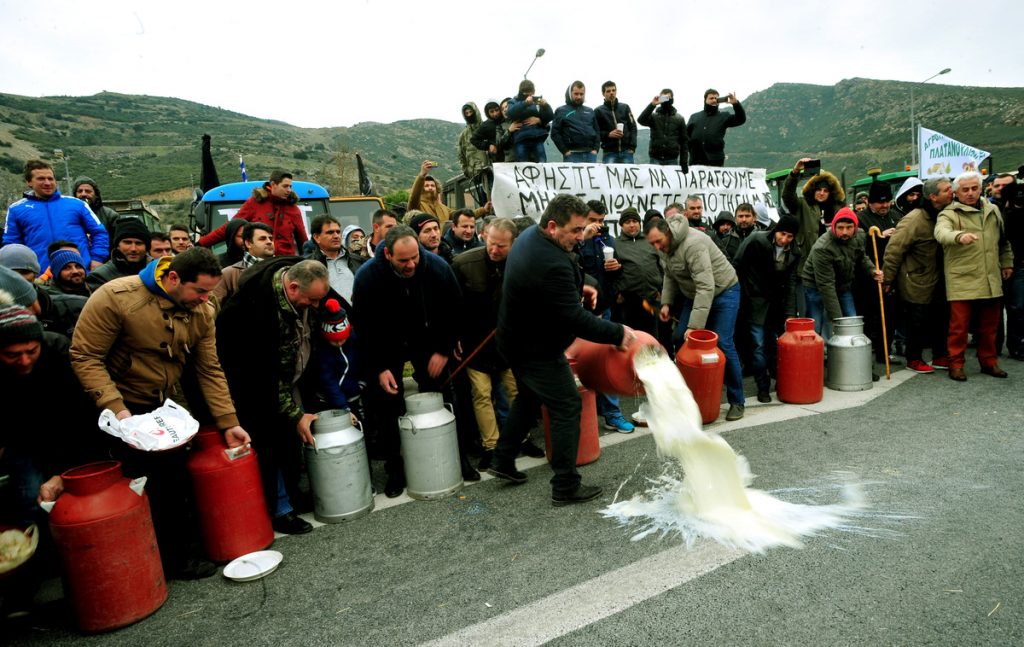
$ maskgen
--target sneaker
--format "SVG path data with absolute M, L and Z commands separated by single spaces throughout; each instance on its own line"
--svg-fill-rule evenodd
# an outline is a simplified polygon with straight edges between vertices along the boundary
M 772 402 L 771 394 L 767 391 L 759 391 L 757 394 L 757 398 L 758 402 L 763 403 L 768 403 Z
M 943 358 L 934 359 L 931 363 L 932 368 L 936 370 L 949 370 L 949 361 L 948 357 L 941 357 Z
M 907 369 L 916 373 L 925 374 L 930 374 L 934 372 L 934 368 L 930 366 L 926 363 L 920 360 L 909 360 L 907 363 Z
M 620 412 L 611 416 L 606 417 L 604 427 L 609 430 L 611 430 L 626 434 L 633 432 L 635 428 L 633 424 L 625 419 Z
M 497 478 L 510 481 L 516 484 L 521 484 L 526 482 L 528 477 L 526 473 L 517 470 L 514 466 L 510 468 L 492 465 L 487 471 L 488 473 Z
M 530 440 L 526 439 L 522 444 L 520 448 L 520 455 L 521 455 L 533 458 L 542 458 L 546 456 L 545 451 Z
M 735 421 L 743 418 L 745 409 L 745 405 L 733 404 L 730 406 L 726 416 L 726 421 Z
M 567 493 L 552 493 L 552 504 L 557 507 L 592 501 L 602 494 L 602 488 L 595 486 L 591 486 L 579 485 L 574 491 Z

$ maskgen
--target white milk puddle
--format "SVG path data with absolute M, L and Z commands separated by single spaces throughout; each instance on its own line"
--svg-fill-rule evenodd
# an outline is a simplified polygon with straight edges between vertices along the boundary
M 638 540 L 652 534 L 679 534 L 689 546 L 699 537 L 705 537 L 726 545 L 758 553 L 777 545 L 802 548 L 801 539 L 826 529 L 838 529 L 871 534 L 869 530 L 850 525 L 850 518 L 861 515 L 866 503 L 858 485 L 848 482 L 835 486 L 842 493 L 839 504 L 815 505 L 786 502 L 760 490 L 749 487 L 753 479 L 746 459 L 737 455 L 722 437 L 702 431 L 700 413 L 691 393 L 671 359 L 660 349 L 656 352 L 640 351 L 635 356 L 635 369 L 647 392 L 646 415 L 660 455 L 675 459 L 685 476 L 681 482 L 667 472 L 653 480 L 651 489 L 628 500 L 614 502 L 600 513 L 625 525 L 639 524 L 641 528 L 632 540 Z

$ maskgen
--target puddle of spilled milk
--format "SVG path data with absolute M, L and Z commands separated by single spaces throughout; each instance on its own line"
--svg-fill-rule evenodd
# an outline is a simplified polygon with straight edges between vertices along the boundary
M 684 475 L 682 481 L 667 473 L 653 480 L 651 489 L 628 500 L 614 502 L 600 513 L 625 525 L 640 525 L 641 529 L 632 539 L 638 540 L 652 534 L 680 534 L 688 546 L 702 536 L 750 552 L 760 552 L 774 546 L 803 547 L 801 539 L 827 529 L 841 529 L 848 526 L 848 520 L 866 506 L 861 489 L 851 480 L 841 485 L 841 502 L 830 505 L 813 505 L 785 502 L 767 493 L 750 487 L 753 478 L 746 459 L 738 455 L 720 435 L 703 432 L 699 409 L 679 371 L 663 350 L 651 348 L 637 353 L 634 361 L 637 374 L 644 385 L 648 401 L 643 407 L 660 455 L 678 464 Z

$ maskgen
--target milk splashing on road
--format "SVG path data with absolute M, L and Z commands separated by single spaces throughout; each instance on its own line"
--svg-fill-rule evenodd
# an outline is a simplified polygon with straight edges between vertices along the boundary
M 738 455 L 720 435 L 703 432 L 699 408 L 676 366 L 663 350 L 652 347 L 637 353 L 634 360 L 637 375 L 644 385 L 648 400 L 645 412 L 660 455 L 677 461 L 685 476 L 681 482 L 667 472 L 652 481 L 651 489 L 628 500 L 615 502 L 601 511 L 604 516 L 615 519 L 624 525 L 641 524 L 642 530 L 632 538 L 637 541 L 651 534 L 680 534 L 689 545 L 702 536 L 726 545 L 757 552 L 779 545 L 802 548 L 801 538 L 826 529 L 845 528 L 847 519 L 866 506 L 860 488 L 851 482 L 842 486 L 842 503 L 830 505 L 808 505 L 782 501 L 765 492 L 750 487 L 753 477 L 746 459 Z

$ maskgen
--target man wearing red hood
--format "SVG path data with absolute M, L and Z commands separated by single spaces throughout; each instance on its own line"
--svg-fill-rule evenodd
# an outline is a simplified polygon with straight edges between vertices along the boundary
M 866 234 L 858 229 L 859 223 L 857 215 L 850 208 L 843 208 L 835 214 L 828 231 L 820 236 L 814 244 L 802 270 L 802 278 L 808 316 L 814 319 L 816 332 L 821 334 L 825 323 L 840 317 L 856 315 L 852 287 L 856 271 L 858 267 L 878 282 L 882 281 L 883 275 L 865 253 Z

